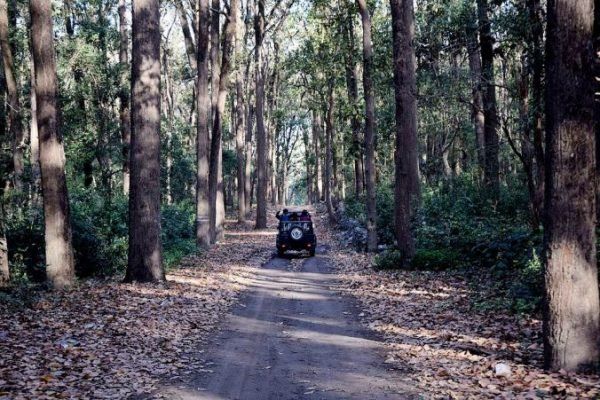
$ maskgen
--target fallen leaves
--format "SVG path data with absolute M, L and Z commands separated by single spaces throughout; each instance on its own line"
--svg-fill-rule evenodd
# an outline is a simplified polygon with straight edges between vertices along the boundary
M 600 398 L 600 378 L 596 375 L 582 375 L 563 372 L 547 374 L 542 367 L 542 349 L 541 322 L 532 317 L 520 317 L 497 311 L 487 312 L 473 308 L 470 299 L 474 293 L 465 279 L 460 274 L 448 272 L 406 271 L 373 271 L 371 256 L 334 246 L 329 257 L 336 265 L 341 282 L 341 290 L 356 297 L 362 305 L 361 319 L 371 329 L 381 334 L 390 349 L 384 363 L 402 372 L 402 378 L 413 382 L 418 391 L 426 398 L 497 398 L 526 399 L 549 398 Z M 328 243 L 335 244 L 334 235 L 330 231 L 320 233 Z
M 236 224 L 233 228 L 233 234 L 202 256 L 195 256 L 185 259 L 179 268 L 169 273 L 167 285 L 143 285 L 123 284 L 116 280 L 102 281 L 96 280 L 86 281 L 70 291 L 44 292 L 27 293 L 22 300 L 0 304 L 0 399 L 23 399 L 126 398 L 130 396 L 151 393 L 164 378 L 175 379 L 202 371 L 211 372 L 200 350 L 215 326 L 235 300 L 246 283 L 252 267 L 258 267 L 271 255 L 273 238 L 264 234 L 254 236 L 250 226 Z

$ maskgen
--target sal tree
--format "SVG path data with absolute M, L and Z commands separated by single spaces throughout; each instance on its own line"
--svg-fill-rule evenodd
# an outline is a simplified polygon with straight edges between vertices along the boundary
M 160 214 L 160 118 L 161 114 L 160 83 L 161 68 L 160 63 L 160 19 L 159 0 L 134 0 L 132 17 L 132 84 L 131 95 L 132 99 L 131 118 L 132 129 L 130 162 L 131 172 L 129 207 L 129 245 L 128 264 L 125 281 L 154 282 L 165 280 L 162 257 Z
M 595 225 L 596 221 L 595 174 L 594 98 L 593 73 L 592 35 L 594 8 L 593 0 L 549 0 L 548 5 L 547 86 L 546 112 L 547 116 L 546 139 L 547 152 L 545 244 L 546 268 L 545 272 L 546 294 L 544 327 L 545 363 L 547 368 L 554 369 L 578 370 L 597 364 L 599 355 L 600 313 L 597 268 Z

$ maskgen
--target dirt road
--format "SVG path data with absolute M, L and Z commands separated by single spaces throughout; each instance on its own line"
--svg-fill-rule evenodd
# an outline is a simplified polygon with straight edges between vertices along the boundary
M 359 323 L 359 312 L 352 299 L 335 292 L 336 282 L 325 253 L 316 257 L 303 259 L 300 263 L 281 258 L 274 258 L 257 271 L 252 283 L 239 303 L 225 320 L 221 331 L 217 333 L 205 356 L 210 367 L 193 379 L 191 384 L 174 386 L 162 392 L 165 397 L 175 399 L 245 399 L 251 400 L 282 399 L 397 399 L 415 397 L 397 372 L 389 370 L 384 361 L 383 345 Z

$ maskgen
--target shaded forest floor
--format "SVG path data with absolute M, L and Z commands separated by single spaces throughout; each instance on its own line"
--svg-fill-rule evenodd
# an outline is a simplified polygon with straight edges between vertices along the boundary
M 250 221 L 247 225 L 229 224 L 230 233 L 224 241 L 204 255 L 187 257 L 178 268 L 169 272 L 167 284 L 161 286 L 122 284 L 119 279 L 84 281 L 69 291 L 48 292 L 35 288 L 20 288 L 10 293 L 0 293 L 0 399 L 109 398 L 125 398 L 153 391 L 158 383 L 166 377 L 183 376 L 206 368 L 199 351 L 218 322 L 234 302 L 245 284 L 250 269 L 259 266 L 273 254 L 274 231 L 267 232 L 253 231 Z
M 474 299 L 496 296 L 483 281 L 478 285 L 459 271 L 432 272 L 428 271 L 375 271 L 372 267 L 372 256 L 344 249 L 337 245 L 329 229 L 320 240 L 334 244 L 330 258 L 337 262 L 337 268 L 345 292 L 358 298 L 364 311 L 359 315 L 368 327 L 382 335 L 388 346 L 387 364 L 402 373 L 403 377 L 414 382 L 415 388 L 426 398 L 509 398 L 526 399 L 549 398 L 600 398 L 600 378 L 596 375 L 588 375 L 567 373 L 547 373 L 542 369 L 543 351 L 541 321 L 529 315 L 518 316 L 502 310 L 485 311 L 474 306 Z M 510 377 L 497 376 L 495 369 L 498 364 L 509 365 Z

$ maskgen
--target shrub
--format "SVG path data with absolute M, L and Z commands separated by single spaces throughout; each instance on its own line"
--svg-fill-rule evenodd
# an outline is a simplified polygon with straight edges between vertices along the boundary
M 454 268 L 461 264 L 461 255 L 456 250 L 440 248 L 442 249 L 417 249 L 417 250 L 411 264 L 413 269 L 422 270 L 442 270 Z

